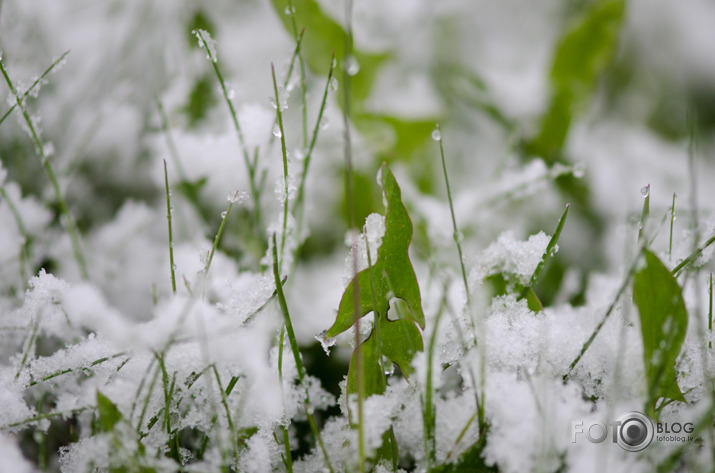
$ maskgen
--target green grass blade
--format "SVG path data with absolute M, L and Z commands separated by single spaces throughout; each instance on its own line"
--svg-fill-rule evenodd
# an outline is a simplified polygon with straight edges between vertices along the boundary
M 311 140 L 303 162 L 303 167 L 301 175 L 301 180 L 298 189 L 296 200 L 294 206 L 294 211 L 299 213 L 297 228 L 297 236 L 301 235 L 302 230 L 303 204 L 305 189 L 305 185 L 308 171 L 312 155 L 318 136 L 322 119 L 326 105 L 328 93 L 330 89 L 333 78 L 335 59 L 335 50 L 333 50 L 333 54 L 331 58 L 330 66 L 322 99 L 318 114 L 312 134 Z
M 69 50 L 68 50 L 55 60 L 31 85 L 22 95 L 22 99 L 24 100 L 46 77 L 55 67 L 63 61 L 70 52 Z M 0 124 L 17 108 L 18 104 L 17 103 L 12 105 L 0 119 Z
M 284 191 L 283 212 L 283 217 L 279 266 L 279 272 L 282 267 L 286 238 L 289 201 L 289 179 L 288 172 L 287 153 L 285 137 L 279 93 L 276 80 L 274 65 L 271 62 L 271 69 L 272 79 L 276 103 L 276 110 L 279 129 L 283 164 Z
M 581 349 L 573 361 L 572 361 L 563 377 L 564 382 L 568 380 L 573 370 L 580 361 L 616 307 L 621 297 L 629 285 L 632 278 L 636 271 L 639 262 L 641 258 L 644 247 L 639 247 L 637 255 L 628 270 L 613 300 L 607 309 L 602 319 L 597 325 L 592 333 L 583 345 Z
M 236 191 L 227 208 L 226 211 L 222 212 L 222 220 L 217 233 L 215 237 L 214 242 L 211 249 L 204 269 L 204 273 L 207 277 L 215 251 L 217 248 L 221 238 L 224 228 L 232 207 L 238 195 L 238 191 Z
M 686 266 L 696 261 L 701 255 L 704 250 L 708 247 L 715 242 L 715 235 L 713 235 L 705 242 L 684 259 L 677 265 L 671 270 L 671 273 L 677 276 L 680 271 Z
M 279 304 L 283 317 L 291 348 L 295 361 L 300 384 L 304 385 L 304 380 L 306 373 L 300 354 L 287 305 L 278 269 L 276 237 L 275 233 L 272 236 L 273 268 L 274 280 Z M 322 452 L 327 467 L 331 473 L 334 471 L 331 464 L 328 453 L 326 449 L 321 435 L 311 411 L 309 408 L 310 401 L 306 385 L 306 398 L 304 404 L 304 408 L 313 434 Z
M 217 59 L 213 54 L 204 37 L 205 31 L 198 29 L 193 32 L 199 39 L 208 56 L 215 74 L 220 85 L 224 100 L 228 107 L 231 119 L 237 134 L 239 144 L 249 176 L 249 183 L 254 205 L 254 222 L 256 234 L 260 241 L 261 222 L 260 201 L 260 192 L 256 180 L 256 175 L 257 163 L 251 161 L 248 150 L 245 144 L 243 133 L 238 120 L 238 116 L 225 84 L 224 80 L 217 63 Z
M 464 258 L 461 243 L 461 239 L 456 220 L 451 190 L 447 170 L 442 138 L 439 124 L 438 122 L 432 136 L 439 144 L 440 153 L 443 173 L 447 194 L 453 228 L 453 238 L 457 248 L 464 288 L 468 307 L 471 307 L 470 294 L 467 275 L 464 263 Z
M 645 197 L 642 211 L 641 218 L 639 224 L 638 239 L 639 243 L 643 241 L 645 227 L 650 211 L 650 183 L 641 190 L 641 194 Z
M 669 262 L 671 259 L 672 254 L 673 238 L 673 230 L 675 218 L 675 202 L 677 195 L 676 193 L 673 193 L 670 220 L 669 246 L 668 254 Z
M 60 212 L 64 219 L 67 232 L 70 238 L 75 258 L 77 262 L 81 275 L 84 280 L 88 280 L 89 276 L 84 256 L 80 245 L 78 233 L 74 220 L 69 212 L 68 207 L 61 192 L 56 175 L 45 151 L 45 147 L 33 122 L 27 110 L 24 105 L 24 97 L 21 96 L 12 81 L 1 58 L 0 59 L 0 72 L 4 78 L 12 94 L 15 98 L 17 107 L 21 110 L 24 120 L 28 127 L 41 159 L 42 165 L 51 183 Z
M 530 279 L 529 285 L 530 289 L 534 287 L 538 280 L 540 275 L 544 268 L 547 260 L 552 254 L 558 242 L 566 221 L 571 204 L 567 204 L 560 218 L 555 231 L 546 248 L 541 258 Z
M 176 294 L 176 285 L 175 268 L 173 248 L 174 248 L 172 225 L 172 209 L 170 197 L 172 196 L 169 188 L 167 164 L 165 159 L 163 162 L 164 167 L 165 187 L 167 214 L 168 229 L 169 249 L 170 270 L 172 290 L 173 294 Z

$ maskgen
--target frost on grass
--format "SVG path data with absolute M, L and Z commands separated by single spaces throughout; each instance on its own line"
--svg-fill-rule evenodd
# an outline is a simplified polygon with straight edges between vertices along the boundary
M 197 37 L 198 45 L 201 48 L 206 50 L 207 54 L 206 58 L 214 62 L 217 62 L 217 54 L 216 45 L 217 43 L 206 30 L 198 29 L 191 32 Z

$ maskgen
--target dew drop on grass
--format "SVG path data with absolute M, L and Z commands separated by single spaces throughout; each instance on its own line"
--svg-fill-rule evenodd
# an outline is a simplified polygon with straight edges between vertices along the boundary
M 323 130 L 327 129 L 328 128 L 330 124 L 329 120 L 327 116 L 325 116 L 321 119 L 320 124 L 320 129 Z
M 274 136 L 278 137 L 278 138 L 282 137 L 282 134 L 279 126 L 276 122 L 276 124 L 274 124 L 272 132 Z
M 221 218 L 224 219 L 225 219 L 227 215 L 227 211 L 222 211 L 221 214 Z
M 331 64 L 332 68 L 338 67 L 337 66 L 337 59 L 335 58 L 334 57 Z
M 359 63 L 355 57 L 351 55 L 352 56 L 347 57 L 345 61 L 345 70 L 349 76 L 354 76 L 359 72 L 360 68 Z
M 338 89 L 338 82 L 337 78 L 333 77 L 332 77 L 330 81 L 329 86 L 330 90 L 334 92 L 335 91 Z
M 441 133 L 439 129 L 434 129 L 431 134 L 431 136 L 433 140 L 438 142 L 442 140 Z
M 287 6 L 286 7 L 284 11 L 286 15 L 291 15 L 295 13 L 295 7 Z
M 643 197 L 647 197 L 649 195 L 650 187 L 649 185 L 648 185 L 641 188 L 640 192 Z

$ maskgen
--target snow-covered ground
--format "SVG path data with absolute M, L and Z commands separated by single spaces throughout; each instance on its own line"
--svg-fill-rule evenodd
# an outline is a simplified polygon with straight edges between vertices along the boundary
M 590 2 L 462 0 L 354 1 L 348 26 L 345 1 L 285 1 L 0 0 L 0 95 L 0 227 L 0 472 L 177 471 L 361 471 L 394 471 L 389 444 L 399 445 L 399 468 L 408 471 L 457 471 L 480 460 L 497 471 L 713 471 L 715 445 L 712 338 L 708 323 L 713 248 L 692 254 L 715 234 L 715 100 L 715 6 L 707 0 L 595 0 Z M 386 218 L 382 162 L 392 169 L 414 228 L 410 252 L 426 323 L 420 331 L 425 351 L 409 355 L 407 379 L 385 354 L 387 388 L 363 401 L 362 429 L 345 382 L 356 338 L 353 328 L 329 341 L 321 336 L 335 321 L 342 295 L 356 272 L 375 263 L 386 234 L 405 235 Z M 651 415 L 657 433 L 649 447 L 633 453 L 611 441 L 611 423 L 624 413 L 645 410 L 653 399 L 647 337 L 642 307 L 634 303 L 634 275 L 650 272 L 640 255 L 644 245 L 669 269 L 688 262 L 676 280 L 687 310 L 687 331 L 674 368 L 686 402 L 672 402 Z M 274 276 L 273 235 L 289 314 L 307 374 L 295 362 Z M 557 123 L 565 137 L 543 141 L 548 117 L 566 95 L 568 109 Z M 346 197 L 345 93 L 351 96 L 348 119 L 353 196 Z M 658 431 L 691 425 L 693 441 L 658 438 Z M 591 442 L 584 432 L 597 421 L 609 428 L 605 442 Z M 546 251 L 567 203 L 569 213 L 555 249 Z M 372 313 L 360 321 L 362 341 L 379 325 Z M 454 203 L 451 212 L 440 158 L 442 144 Z M 390 319 L 403 311 L 390 289 Z M 347 25 L 354 35 L 353 53 L 345 55 Z M 325 450 L 309 427 L 314 414 Z M 656 327 L 665 351 L 669 329 Z M 351 198 L 357 232 L 349 228 Z M 359 436 L 363 435 L 366 459 L 361 460 Z

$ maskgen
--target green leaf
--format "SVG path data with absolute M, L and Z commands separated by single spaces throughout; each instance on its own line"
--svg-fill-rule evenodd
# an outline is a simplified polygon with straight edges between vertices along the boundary
M 355 292 L 358 287 L 358 318 L 374 311 L 375 324 L 371 334 L 361 345 L 362 372 L 365 396 L 384 392 L 386 380 L 381 359 L 386 358 L 386 363 L 396 363 L 407 378 L 412 372 L 411 362 L 416 352 L 423 350 L 423 342 L 418 325 L 423 329 L 425 322 L 418 283 L 408 253 L 413 233 L 412 223 L 401 200 L 401 191 L 389 168 L 384 164 L 381 172 L 383 193 L 387 207 L 384 236 L 373 266 L 362 271 L 350 282 L 342 297 L 335 322 L 325 333 L 325 338 L 332 338 L 349 329 L 355 322 Z M 358 350 L 352 356 L 348 379 L 347 393 L 358 392 L 356 366 Z M 392 298 L 402 301 L 406 310 L 401 311 L 404 318 L 389 321 L 388 314 Z
M 688 317 L 681 290 L 674 276 L 652 252 L 645 250 L 646 267 L 635 274 L 633 299 L 639 310 L 644 348 L 644 357 L 648 390 L 648 409 L 650 414 L 655 414 L 655 402 L 660 398 L 666 398 L 686 402 L 677 382 L 675 364 L 687 331 Z
M 594 3 L 566 31 L 557 47 L 551 73 L 551 80 L 553 93 L 550 107 L 543 121 L 540 133 L 528 147 L 529 152 L 541 156 L 548 162 L 558 161 L 573 115 L 590 97 L 598 79 L 609 65 L 616 50 L 625 8 L 625 0 L 602 0 Z
M 381 355 L 385 356 L 389 362 L 397 364 L 405 377 L 409 377 L 413 371 L 411 361 L 416 353 L 423 350 L 423 341 L 419 329 L 410 320 L 389 321 L 386 316 L 379 316 L 377 320 L 378 328 L 374 329 L 366 341 L 361 344 L 362 364 L 365 391 L 366 395 L 383 393 L 385 389 L 385 376 L 382 370 L 387 368 L 380 363 Z M 354 368 L 357 351 L 352 356 L 348 377 L 347 393 L 357 393 L 357 378 Z
M 96 395 L 97 399 L 97 408 L 99 415 L 99 422 L 101 429 L 101 431 L 108 432 L 112 431 L 115 424 L 121 420 L 122 416 L 116 405 L 99 391 L 98 390 Z
M 425 323 L 418 283 L 408 255 L 408 250 L 413 234 L 412 223 L 401 200 L 401 191 L 393 175 L 387 166 L 383 166 L 382 171 L 383 194 L 387 202 L 386 229 L 381 246 L 378 251 L 378 257 L 371 270 L 375 286 L 374 297 L 371 291 L 370 268 L 361 271 L 349 284 L 342 297 L 335 322 L 326 333 L 326 337 L 333 338 L 351 327 L 355 321 L 354 310 L 354 295 L 356 280 L 359 287 L 359 318 L 372 311 L 385 316 L 389 308 L 390 298 L 395 297 L 401 299 L 406 303 L 408 309 L 407 318 L 413 321 L 423 328 Z

